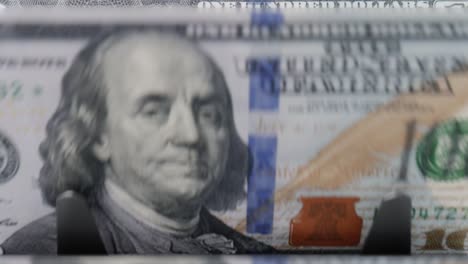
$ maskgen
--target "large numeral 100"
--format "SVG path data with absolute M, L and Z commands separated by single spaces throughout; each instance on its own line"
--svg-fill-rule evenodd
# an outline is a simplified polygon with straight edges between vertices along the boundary
M 430 251 L 451 249 L 454 250 L 465 250 L 464 245 L 465 240 L 468 232 L 468 228 L 463 229 L 452 232 L 446 235 L 445 229 L 438 228 L 440 229 L 434 229 L 430 231 L 424 233 L 426 236 L 426 240 L 425 245 L 418 249 L 421 250 L 426 250 Z

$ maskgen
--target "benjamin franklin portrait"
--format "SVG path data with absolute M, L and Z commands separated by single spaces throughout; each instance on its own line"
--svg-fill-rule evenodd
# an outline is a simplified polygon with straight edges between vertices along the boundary
M 231 97 L 222 72 L 212 59 L 194 43 L 172 33 L 149 30 L 118 31 L 92 40 L 78 53 L 62 80 L 60 101 L 56 110 L 48 122 L 46 137 L 39 147 L 43 163 L 38 179 L 44 200 L 53 207 L 58 197 L 66 191 L 71 190 L 85 197 L 97 226 L 107 254 L 155 254 L 192 253 L 196 254 L 269 253 L 274 249 L 236 231 L 211 214 L 211 210 L 225 211 L 235 208 L 245 195 L 244 185 L 248 166 L 248 152 L 235 127 Z M 57 254 L 56 214 L 52 213 L 33 222 L 18 231 L 2 244 L 5 254 Z

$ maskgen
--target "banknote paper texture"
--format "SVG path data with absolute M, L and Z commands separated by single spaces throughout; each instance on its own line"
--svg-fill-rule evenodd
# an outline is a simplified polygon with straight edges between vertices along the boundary
M 189 242 L 180 242 L 181 253 L 219 253 L 262 252 L 270 246 L 280 250 L 360 250 L 380 202 L 392 192 L 403 191 L 412 198 L 412 253 L 466 253 L 468 226 L 467 160 L 468 144 L 468 19 L 465 13 L 399 13 L 396 20 L 391 12 L 359 13 L 226 13 L 156 10 L 160 15 L 137 13 L 62 11 L 52 15 L 36 12 L 22 19 L 13 12 L 1 17 L 0 68 L 0 240 L 11 245 L 16 237 L 28 240 L 27 230 L 36 230 L 32 221 L 53 221 L 53 204 L 63 185 L 87 195 L 101 188 L 106 189 L 112 202 L 136 219 L 124 222 L 144 226 L 156 223 L 158 232 L 171 233 L 174 220 L 183 217 L 156 210 L 149 212 L 143 201 L 158 203 L 161 193 L 180 194 L 173 199 L 192 195 L 198 209 L 191 220 L 176 225 L 179 229 L 192 230 L 191 222 L 223 223 L 219 230 L 231 227 L 240 233 L 233 238 L 211 230 Z M 75 171 L 64 169 L 74 148 L 63 136 L 60 118 L 60 108 L 96 121 L 97 127 L 118 119 L 104 136 L 81 134 L 79 125 L 69 131 L 91 147 L 81 150 L 97 163 L 88 171 L 96 177 L 86 186 L 64 177 L 67 172 L 82 173 L 79 165 Z M 151 96 L 151 106 L 144 105 L 145 118 L 123 120 L 125 104 L 133 95 L 112 97 L 112 84 L 136 92 L 148 83 L 171 96 Z M 99 86 L 95 83 L 83 88 L 79 74 L 96 74 L 102 71 L 108 92 L 105 103 L 89 95 Z M 110 121 L 102 120 L 80 108 L 73 96 L 105 112 Z M 161 159 L 165 144 L 177 144 L 188 156 L 168 154 Z M 156 253 L 159 248 L 147 248 L 148 241 L 138 241 L 136 253 Z M 57 182 L 51 182 L 46 163 L 58 172 Z M 59 156 L 51 154 L 52 141 L 64 149 Z M 184 99 L 169 99 L 178 90 L 184 91 Z M 102 45 L 109 45 L 109 52 L 96 55 Z M 86 62 L 99 60 L 96 72 Z M 190 100 L 209 93 L 211 89 L 216 96 Z M 231 190 L 229 199 L 216 190 Z M 149 134 L 149 124 L 159 127 Z M 76 70 L 83 60 L 83 73 Z M 156 162 L 156 156 L 169 164 Z M 85 60 L 87 48 L 92 55 Z M 169 143 L 157 143 L 167 137 Z M 168 175 L 163 182 L 160 175 Z
M 38 264 L 48 263 L 53 264 L 71 263 L 76 264 L 108 264 L 112 263 L 125 264 L 156 264 L 169 262 L 178 264 L 190 261 L 194 263 L 203 263 L 242 264 L 280 263 L 295 264 L 299 264 L 310 263 L 311 260 L 318 264 L 345 263 L 361 263 L 368 264 L 378 262 L 385 264 L 399 263 L 405 261 L 420 264 L 426 263 L 433 264 L 439 263 L 446 264 L 458 264 L 464 263 L 464 258 L 460 257 L 440 256 L 415 256 L 399 258 L 385 257 L 335 256 L 284 256 L 280 257 L 276 256 L 185 256 L 117 256 L 94 257 L 92 256 L 80 257 L 53 257 L 39 256 L 29 257 L 17 256 L 13 257 L 5 256 L 2 258 L 3 263 Z
M 325 1 L 321 0 L 307 1 L 296 0 L 278 1 L 265 0 L 263 1 L 238 1 L 210 0 L 206 1 L 200 0 L 177 0 L 173 1 L 163 0 L 95 0 L 91 1 L 87 0 L 9 0 L 1 3 L 3 8 L 20 7 L 24 8 L 31 7 L 50 7 L 48 8 L 73 7 L 134 7 L 147 6 L 145 7 L 182 6 L 187 6 L 205 9 L 222 9 L 226 8 L 249 9 L 294 9 L 341 8 L 434 8 L 466 8 L 468 4 L 462 0 L 374 0 L 358 1 L 354 0 L 336 1 Z
M 441 263 L 446 264 L 453 264 L 464 263 L 464 259 L 460 257 L 439 256 L 421 257 L 414 256 L 401 258 L 383 257 L 335 256 L 283 256 L 281 257 L 275 256 L 193 256 L 191 260 L 195 263 L 208 263 L 237 264 L 285 263 L 290 264 L 303 264 L 312 262 L 321 264 L 342 263 L 350 263 L 354 264 L 361 263 L 368 264 L 378 262 L 385 264 L 399 263 L 399 261 L 406 261 L 418 264 L 428 263 L 431 264 Z M 25 259 L 24 264 L 36 264 L 49 263 L 53 264 L 66 262 L 76 264 L 106 264 L 110 263 L 127 264 L 167 263 L 169 261 L 176 264 L 189 262 L 189 257 L 179 256 L 137 257 L 133 256 L 129 257 L 121 256 L 116 257 L 70 257 L 66 258 L 36 257 Z M 18 257 L 11 259 L 11 261 L 18 260 Z M 5 262 L 8 264 L 11 262 Z

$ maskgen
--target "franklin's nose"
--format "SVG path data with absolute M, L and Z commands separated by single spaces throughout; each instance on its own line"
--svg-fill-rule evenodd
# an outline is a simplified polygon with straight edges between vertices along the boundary
M 172 141 L 174 144 L 191 146 L 195 145 L 199 143 L 200 137 L 198 125 L 195 119 L 193 112 L 190 107 L 184 106 L 176 106 L 175 117 L 173 124 L 173 128 L 171 132 Z

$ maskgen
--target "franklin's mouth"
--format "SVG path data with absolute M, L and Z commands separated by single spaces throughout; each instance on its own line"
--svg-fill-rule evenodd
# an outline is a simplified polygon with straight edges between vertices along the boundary
M 180 159 L 167 159 L 162 162 L 163 165 L 168 165 L 166 164 L 173 165 L 182 166 L 193 167 L 197 167 L 203 164 L 198 160 Z
M 176 174 L 193 175 L 197 175 L 197 176 L 202 178 L 206 177 L 206 175 L 207 167 L 205 163 L 199 161 L 187 160 L 175 159 L 171 159 L 173 160 L 166 160 L 160 164 L 162 165 L 162 166 Z

